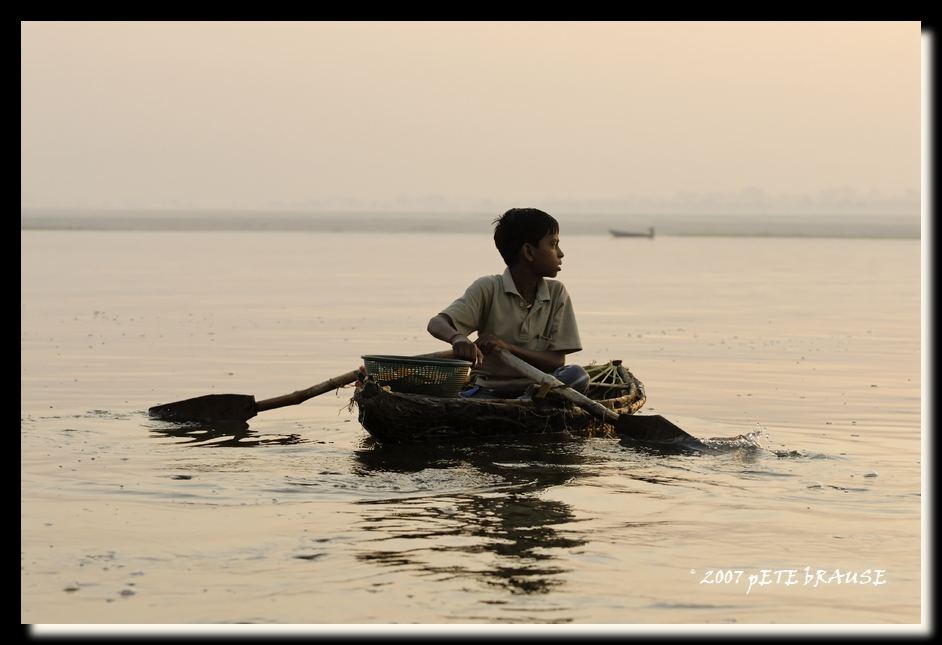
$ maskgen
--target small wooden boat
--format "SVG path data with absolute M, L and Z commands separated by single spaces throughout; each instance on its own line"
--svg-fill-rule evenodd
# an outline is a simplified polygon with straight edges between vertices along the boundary
M 397 392 L 371 378 L 358 380 L 352 401 L 358 408 L 358 417 L 361 424 L 374 438 L 384 443 L 411 443 L 569 433 L 579 436 L 614 436 L 614 428 L 570 402 L 549 394 L 541 397 L 535 385 L 526 399 L 483 399 L 455 397 L 443 397 Z M 601 365 L 590 365 L 585 368 L 590 373 L 590 384 L 585 394 L 620 414 L 633 414 L 647 402 L 643 384 L 617 360 Z
M 648 232 L 644 233 L 638 232 L 632 232 L 610 229 L 611 234 L 616 237 L 644 237 L 653 239 L 655 235 L 654 234 L 654 227 L 650 227 Z

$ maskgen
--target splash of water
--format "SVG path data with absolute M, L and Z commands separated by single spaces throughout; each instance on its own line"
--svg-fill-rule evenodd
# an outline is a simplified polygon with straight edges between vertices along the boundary
M 757 423 L 755 429 L 749 432 L 733 437 L 721 438 L 717 437 L 703 440 L 706 445 L 712 449 L 719 451 L 750 450 L 768 450 L 764 444 L 769 441 L 769 435 L 766 428 Z

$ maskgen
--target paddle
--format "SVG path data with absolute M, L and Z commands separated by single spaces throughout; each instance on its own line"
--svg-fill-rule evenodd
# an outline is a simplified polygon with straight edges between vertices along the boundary
M 611 424 L 619 435 L 639 442 L 695 449 L 705 449 L 707 444 L 689 434 L 660 415 L 645 415 L 619 414 L 565 385 L 561 381 L 524 361 L 504 349 L 496 349 L 498 356 L 505 364 L 521 375 L 529 378 L 537 383 L 553 387 L 552 392 L 571 401 L 597 418 Z
M 232 394 L 210 394 L 170 403 L 153 406 L 148 411 L 150 416 L 168 421 L 195 422 L 246 421 L 262 411 L 299 404 L 309 399 L 351 383 L 357 379 L 358 370 L 353 370 L 302 390 L 256 402 L 254 395 Z M 424 357 L 452 358 L 452 349 L 419 356 Z

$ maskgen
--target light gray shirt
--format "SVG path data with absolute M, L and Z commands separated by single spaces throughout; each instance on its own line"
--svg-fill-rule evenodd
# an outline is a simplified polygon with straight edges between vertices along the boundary
M 568 353 L 580 351 L 582 347 L 571 299 L 563 284 L 559 281 L 542 278 L 538 284 L 535 300 L 531 308 L 519 293 L 508 268 L 502 275 L 489 275 L 476 279 L 462 295 L 441 312 L 449 316 L 460 333 L 468 335 L 475 331 L 479 334 L 491 334 L 507 342 L 537 351 L 554 351 Z M 493 385 L 518 380 L 516 373 L 504 366 L 496 357 L 486 355 L 482 366 L 472 372 L 472 382 L 481 385 Z

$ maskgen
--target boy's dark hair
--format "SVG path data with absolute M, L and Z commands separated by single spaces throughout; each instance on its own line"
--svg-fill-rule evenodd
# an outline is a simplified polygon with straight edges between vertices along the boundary
M 533 208 L 512 208 L 496 219 L 492 223 L 496 224 L 494 235 L 495 244 L 506 264 L 510 266 L 516 262 L 520 251 L 524 243 L 537 244 L 548 234 L 559 233 L 559 224 L 552 216 L 540 210 Z

